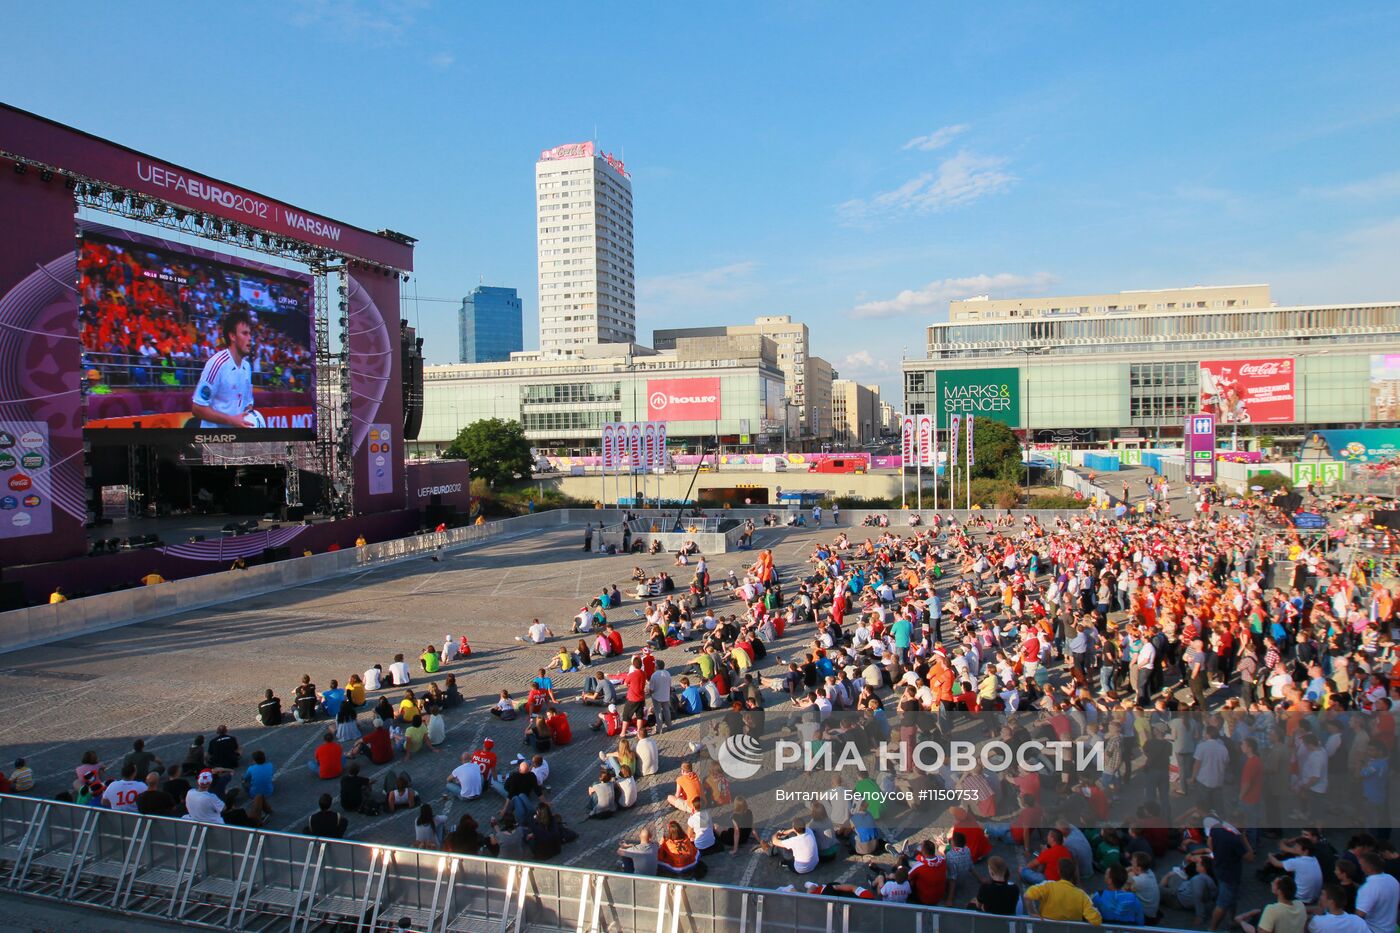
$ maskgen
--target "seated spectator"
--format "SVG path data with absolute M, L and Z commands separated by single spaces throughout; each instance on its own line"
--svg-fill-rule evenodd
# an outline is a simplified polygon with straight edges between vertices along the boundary
M 431 675 L 439 672 L 441 665 L 441 657 L 438 653 L 437 649 L 432 645 L 428 645 L 420 657 L 420 664 L 424 673 Z
M 356 757 L 362 754 L 368 757 L 375 764 L 386 764 L 393 760 L 394 754 L 393 745 L 389 730 L 383 719 L 375 718 L 374 727 L 367 735 L 356 741 L 351 750 L 350 757 Z
M 208 763 L 211 768 L 232 770 L 238 768 L 241 757 L 241 749 L 235 737 L 230 734 L 226 725 L 219 725 L 216 730 L 216 735 L 210 742 L 208 748 Z
M 580 701 L 586 705 L 595 706 L 614 707 L 612 712 L 616 712 L 615 705 L 617 694 L 615 685 L 605 676 L 600 678 L 589 676 L 585 679 Z
M 608 768 L 601 768 L 598 779 L 587 791 L 589 801 L 587 813 L 587 818 L 605 818 L 610 817 L 617 811 L 616 788 L 613 782 L 613 774 Z
M 693 870 L 700 861 L 700 853 L 677 821 L 673 820 L 668 822 L 664 839 L 660 845 L 657 853 L 658 867 L 672 874 L 680 874 Z
M 624 765 L 618 769 L 616 782 L 614 782 L 619 809 L 629 809 L 637 804 L 638 796 L 638 784 L 630 767 Z
M 265 697 L 258 705 L 258 716 L 261 723 L 266 727 L 281 725 L 283 715 L 280 698 L 275 695 L 273 690 L 269 688 L 265 692 Z
M 342 776 L 340 786 L 340 806 L 346 812 L 352 812 L 378 816 L 379 808 L 374 799 L 372 785 L 369 779 L 361 775 L 359 762 L 352 762 Z
M 760 849 L 770 855 L 776 856 L 796 874 L 808 874 L 814 871 L 819 863 L 819 855 L 816 838 L 807 828 L 804 821 L 799 818 L 794 820 L 790 829 L 782 830 L 774 834 L 768 842 L 760 841 Z
M 346 699 L 346 691 L 340 687 L 337 679 L 331 679 L 330 687 L 321 694 L 320 711 L 328 718 L 333 720 L 337 719 L 339 712 Z
M 1104 922 L 1115 924 L 1141 925 L 1145 922 L 1141 904 L 1135 893 L 1128 889 L 1128 873 L 1121 865 L 1112 865 L 1105 873 L 1106 889 L 1095 894 L 1092 898 L 1093 905 L 1099 912 Z
M 146 750 L 144 739 L 138 738 L 133 741 L 133 749 L 123 758 L 121 770 L 124 771 L 128 764 L 134 765 L 137 774 L 144 775 L 152 771 L 159 773 L 164 772 L 165 767 L 162 761 L 152 753 Z
M 334 731 L 327 731 L 324 735 L 321 743 L 316 749 L 312 760 L 307 763 L 308 770 L 322 780 L 329 780 L 338 778 L 342 775 L 344 754 L 341 745 L 337 742 Z
M 88 750 L 83 753 L 80 764 L 75 769 L 75 779 L 71 788 L 75 791 L 94 780 L 105 780 L 105 766 L 100 762 L 96 750 Z
M 309 722 L 315 719 L 320 708 L 315 686 L 311 681 L 309 675 L 303 675 L 302 680 L 294 692 L 293 707 L 293 716 L 297 722 Z
M 160 787 L 160 775 L 153 771 L 146 775 L 145 782 L 147 789 L 136 797 L 137 812 L 147 815 L 174 816 L 178 814 L 177 802 L 173 796 Z
M 447 816 L 435 814 L 431 805 L 425 803 L 420 806 L 418 815 L 415 821 L 415 835 L 414 844 L 415 848 L 436 850 L 441 848 L 447 821 Z
M 388 793 L 386 801 L 388 812 L 392 813 L 405 809 L 411 809 L 419 806 L 421 802 L 418 796 L 411 786 L 409 777 L 406 773 L 402 773 L 397 776 L 394 788 Z
M 1028 914 L 1037 915 L 1044 919 L 1089 923 L 1096 926 L 1102 924 L 1102 917 L 1087 894 L 1077 884 L 1077 869 L 1072 857 L 1063 857 L 1058 864 L 1058 880 L 1042 882 L 1027 889 L 1023 896 Z
M 465 800 L 478 799 L 484 791 L 485 781 L 481 766 L 474 758 L 472 752 L 464 751 L 461 756 L 459 766 L 455 768 L 447 780 L 446 793 Z
M 407 686 L 411 681 L 411 675 L 402 653 L 394 654 L 394 659 L 390 666 L 386 686 L 396 686 L 400 687 Z
M 252 796 L 245 805 L 243 801 L 243 792 L 241 788 L 231 786 L 224 795 L 225 808 L 223 812 L 223 822 L 228 825 L 255 828 L 264 826 L 273 814 L 273 809 L 261 795 Z
M 536 618 L 528 628 L 526 634 L 521 636 L 515 636 L 516 641 L 540 644 L 555 636 L 547 625 Z
M 454 854 L 467 855 L 475 855 L 480 851 L 484 843 L 484 839 L 480 835 L 478 823 L 470 814 L 463 814 L 454 829 L 446 834 L 443 841 L 443 850 Z
M 246 770 L 242 781 L 252 797 L 270 798 L 274 793 L 274 776 L 275 770 L 272 764 L 268 762 L 264 750 L 258 749 L 252 753 L 252 763 Z
M 492 715 L 504 721 L 513 721 L 517 716 L 517 708 L 508 691 L 502 689 L 495 705 L 490 710 Z
M 1015 916 L 1020 899 L 1020 892 L 1018 886 L 1011 878 L 1010 868 L 1000 856 L 991 856 L 987 862 L 989 880 L 980 884 L 976 897 L 970 902 L 969 907 L 984 913 L 1006 916 Z
M 655 843 L 650 827 L 644 827 L 640 830 L 638 841 L 633 844 L 624 844 L 618 848 L 617 853 L 619 857 L 618 868 L 624 872 L 650 877 L 657 873 L 659 861 L 659 846 Z
M 304 835 L 329 838 L 343 838 L 348 828 L 348 821 L 346 817 L 332 810 L 333 799 L 329 793 L 323 793 L 318 800 L 318 811 L 310 819 L 302 831 Z
M 1234 919 L 1244 933 L 1255 933 L 1260 930 L 1266 933 L 1293 933 L 1304 930 L 1308 919 L 1307 907 L 1295 898 L 1296 886 L 1292 875 L 1282 875 L 1273 880 L 1272 886 L 1275 902 L 1268 905 L 1261 910 L 1256 909 L 1239 915 Z

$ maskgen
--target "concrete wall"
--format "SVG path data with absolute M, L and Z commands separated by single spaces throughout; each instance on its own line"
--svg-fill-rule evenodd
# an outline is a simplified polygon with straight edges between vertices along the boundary
M 898 473 L 856 474 L 819 474 L 794 471 L 767 473 L 755 470 L 721 470 L 714 472 L 702 472 L 695 479 L 695 490 L 690 496 L 697 499 L 699 490 L 709 488 L 755 487 L 768 489 L 770 502 L 776 503 L 777 490 L 822 490 L 834 496 L 878 497 L 898 499 L 901 493 L 901 478 Z M 606 478 L 606 493 L 603 476 L 583 476 L 541 477 L 535 483 L 555 488 L 565 495 L 585 501 L 613 501 L 619 487 L 624 498 L 632 496 L 632 478 L 624 476 L 618 481 L 612 477 Z M 694 475 L 691 470 L 678 473 L 645 477 L 647 498 L 681 499 L 685 497 Z M 906 485 L 912 502 L 916 479 L 912 475 L 907 478 Z M 636 480 L 639 491 L 643 479 L 640 475 Z M 931 489 L 931 478 L 925 481 Z

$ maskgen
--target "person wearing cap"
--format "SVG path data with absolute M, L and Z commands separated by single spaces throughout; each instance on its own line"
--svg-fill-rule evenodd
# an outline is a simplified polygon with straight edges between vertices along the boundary
M 186 814 L 185 819 L 194 821 L 223 824 L 224 801 L 212 792 L 214 776 L 212 771 L 205 769 L 199 773 L 195 787 L 186 795 L 185 802 Z
M 621 734 L 623 726 L 622 720 L 617 707 L 615 703 L 610 703 L 606 711 L 597 715 L 596 720 L 590 727 L 592 732 L 605 731 L 609 737 L 615 737 Z

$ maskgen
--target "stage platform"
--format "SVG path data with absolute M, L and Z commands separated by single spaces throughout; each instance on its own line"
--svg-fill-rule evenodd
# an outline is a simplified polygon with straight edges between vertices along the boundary
M 269 531 L 284 527 L 301 526 L 305 522 L 268 519 L 259 516 L 213 513 L 176 515 L 157 518 L 135 518 L 117 519 L 85 529 L 90 549 L 94 543 L 118 539 L 130 541 L 152 535 L 157 536 L 164 545 L 183 544 L 202 536 L 205 541 L 232 536 L 234 532 L 225 530 L 228 525 L 247 527 L 251 523 L 251 531 Z M 332 521 L 331 516 L 307 515 L 306 522 L 319 523 Z

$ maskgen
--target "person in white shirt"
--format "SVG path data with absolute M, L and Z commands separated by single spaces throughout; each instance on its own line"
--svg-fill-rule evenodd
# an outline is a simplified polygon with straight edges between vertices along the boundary
M 670 725 L 672 718 L 672 676 L 666 669 L 664 661 L 657 660 L 655 670 L 649 679 L 647 690 L 651 697 L 651 708 L 657 732 L 665 731 Z
M 467 751 L 462 753 L 460 766 L 453 770 L 447 781 L 446 795 L 455 795 L 462 799 L 475 799 L 483 794 L 483 777 L 480 764 L 472 760 L 472 752 Z
M 364 672 L 363 679 L 364 686 L 366 691 L 374 691 L 382 688 L 383 672 L 381 665 L 376 664 Z
M 395 655 L 389 669 L 389 673 L 392 680 L 392 685 L 397 686 L 403 686 L 409 684 L 411 681 L 410 671 L 404 659 L 404 655 L 400 653 Z
M 760 842 L 760 850 L 777 857 L 797 874 L 809 874 L 815 870 L 819 862 L 819 851 L 815 836 L 806 826 L 804 821 L 800 818 L 793 820 L 792 829 L 776 832 L 767 843 Z
M 135 780 L 137 769 L 135 763 L 128 763 L 122 770 L 121 779 L 110 782 L 103 792 L 101 800 L 108 808 L 119 811 L 134 813 L 138 813 L 137 797 L 147 789 L 145 783 Z
M 699 797 L 691 801 L 692 813 L 687 819 L 686 824 L 691 840 L 702 855 L 714 846 L 716 841 L 711 816 L 701 803 Z
M 550 630 L 548 626 L 536 618 L 529 627 L 525 636 L 516 636 L 516 641 L 528 641 L 538 644 L 545 642 L 549 638 L 554 637 L 554 633 Z
M 1359 862 L 1366 879 L 1357 891 L 1356 910 L 1358 915 L 1363 918 L 1371 933 L 1390 933 L 1396 928 L 1397 910 L 1400 906 L 1400 883 L 1393 876 L 1386 872 L 1384 859 L 1376 853 L 1366 852 L 1359 856 Z
M 655 741 L 648 736 L 645 724 L 639 724 L 636 739 L 633 744 L 633 748 L 639 771 L 642 776 L 656 775 L 659 771 L 659 752 Z
M 1270 866 L 1291 873 L 1295 884 L 1297 900 L 1306 904 L 1314 904 L 1319 896 L 1323 882 L 1323 877 L 1320 864 L 1313 854 L 1313 846 L 1311 840 L 1306 837 L 1298 837 L 1291 846 L 1285 845 L 1283 849 L 1285 853 L 1293 853 L 1292 857 L 1280 860 L 1277 855 L 1270 855 L 1268 861 Z
M 451 634 L 446 635 L 440 655 L 441 663 L 446 663 L 456 660 L 458 653 L 458 645 Z
M 198 775 L 196 788 L 189 791 L 185 799 L 186 814 L 185 819 L 195 821 L 223 824 L 224 820 L 222 814 L 225 807 L 224 802 L 211 791 L 213 780 L 212 772 L 205 770 Z
M 1345 904 L 1345 896 L 1339 884 L 1330 883 L 1323 886 L 1319 902 L 1321 911 L 1310 919 L 1307 927 L 1308 933 L 1370 933 L 1371 929 L 1363 918 L 1358 915 L 1344 912 Z
M 620 809 L 627 809 L 636 805 L 638 798 L 638 784 L 629 766 L 623 765 L 614 784 L 617 797 L 617 804 Z

